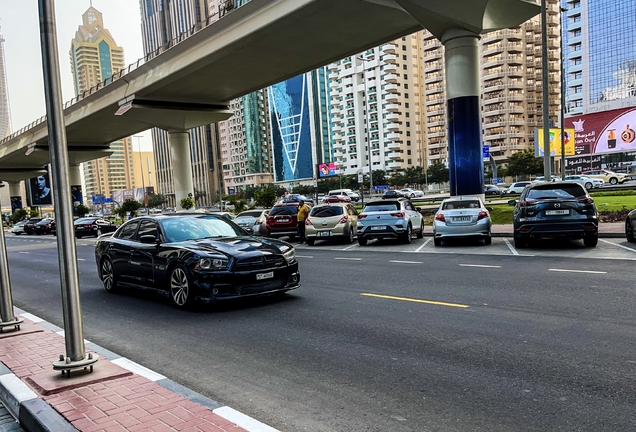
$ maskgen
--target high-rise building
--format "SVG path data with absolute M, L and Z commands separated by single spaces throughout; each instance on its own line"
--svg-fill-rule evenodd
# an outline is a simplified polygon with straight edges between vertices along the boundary
M 4 40 L 1 33 L 0 35 L 0 140 L 9 135 L 10 135 L 10 116 L 8 99 L 8 89 L 6 77 L 5 59 L 4 50 Z
M 204 26 L 218 19 L 218 7 L 211 7 L 206 0 L 140 0 L 144 55 L 169 48 L 171 40 L 197 26 Z M 196 204 L 200 206 L 207 206 L 219 200 L 219 194 L 223 189 L 220 143 L 217 125 L 213 124 L 194 128 L 189 131 L 193 172 L 193 185 L 196 193 L 203 192 Z M 170 205 L 176 206 L 173 196 L 174 192 L 173 175 L 168 133 L 160 129 L 152 128 L 153 150 L 155 157 L 156 184 L 154 190 L 168 197 Z
M 572 116 L 629 107 L 636 106 L 636 45 L 633 38 L 636 33 L 636 1 L 588 0 L 561 0 L 562 7 L 567 8 L 563 16 L 566 80 L 567 116 Z
M 104 26 L 102 14 L 92 6 L 82 15 L 82 22 L 71 42 L 70 57 L 73 74 L 75 95 L 82 93 L 118 72 L 125 67 L 124 54 L 123 48 L 117 45 L 111 34 Z M 132 188 L 134 180 L 132 157 L 132 141 L 130 137 L 111 143 L 110 147 L 113 152 L 111 156 L 82 163 L 86 188 L 84 196 L 89 197 L 100 194 L 110 198 L 113 191 Z
M 368 173 L 372 165 L 372 170 L 382 170 L 389 174 L 402 171 L 406 168 L 425 164 L 425 155 L 423 146 L 424 80 L 422 68 L 422 33 L 418 32 L 371 49 L 329 65 L 330 93 L 334 158 L 341 169 L 342 174 L 356 174 L 359 168 Z

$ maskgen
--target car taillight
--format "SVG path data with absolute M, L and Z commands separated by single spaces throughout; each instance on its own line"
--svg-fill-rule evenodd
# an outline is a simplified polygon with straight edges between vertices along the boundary
M 338 224 L 343 224 L 347 222 L 348 220 L 348 215 L 344 215 L 338 222 Z
M 92 229 L 94 228 L 93 225 L 84 225 L 84 228 L 87 229 Z
M 439 213 L 435 215 L 435 220 L 443 222 L 446 222 L 445 219 L 444 215 L 441 213 Z
M 390 213 L 391 216 L 398 217 L 404 217 L 405 215 L 405 213 L 403 212 L 394 212 Z
M 486 211 L 480 211 L 478 215 L 478 220 L 480 220 L 488 217 L 489 215 L 490 214 Z
M 305 225 L 313 225 L 313 224 L 309 218 L 306 218 L 305 223 Z
M 367 217 L 369 215 L 365 214 L 359 214 L 358 217 L 358 219 L 363 219 Z
M 519 207 L 523 207 L 535 205 L 537 202 L 536 200 L 528 199 L 529 200 L 520 201 L 519 205 L 521 206 Z
M 593 204 L 594 202 L 593 198 L 589 197 L 585 197 L 581 198 L 578 198 L 577 202 L 582 203 Z

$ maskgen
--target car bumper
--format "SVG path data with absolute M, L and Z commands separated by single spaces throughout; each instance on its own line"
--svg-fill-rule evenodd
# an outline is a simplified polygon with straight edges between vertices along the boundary
M 514 234 L 516 238 L 532 238 L 555 237 L 562 237 L 581 238 L 587 236 L 593 236 L 598 235 L 598 221 L 586 221 L 574 222 L 570 221 L 558 222 L 553 221 L 545 222 L 528 222 L 515 225 Z
M 340 225 L 332 228 L 317 228 L 314 226 L 306 226 L 306 238 L 323 239 L 327 239 L 337 237 L 348 237 L 348 229 L 340 223 Z
M 298 231 L 297 227 L 292 229 L 287 229 L 278 231 L 269 229 L 269 236 L 270 238 L 274 238 L 286 236 L 294 236 L 298 235 Z
M 388 226 L 382 230 L 377 230 L 373 229 L 373 226 L 366 226 L 361 229 L 357 229 L 357 237 L 365 239 L 382 238 L 398 238 L 406 233 L 406 228 L 397 227 L 393 226 Z M 406 227 L 406 225 L 403 226 Z
M 434 222 L 433 229 L 434 237 L 440 238 L 461 237 L 487 237 L 491 235 L 491 222 L 484 218 L 473 225 L 449 225 L 436 221 Z

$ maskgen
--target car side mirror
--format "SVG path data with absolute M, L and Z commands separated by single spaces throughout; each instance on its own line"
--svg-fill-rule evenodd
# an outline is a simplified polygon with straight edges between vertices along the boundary
M 246 227 L 248 228 L 243 228 L 249 235 L 253 235 L 254 233 L 254 232 L 253 228 L 252 228 Z
M 516 204 L 516 200 L 509 200 L 508 203 L 508 205 L 513 206 L 517 205 Z
M 156 236 L 152 235 L 142 235 L 140 238 L 140 242 L 144 244 L 159 244 L 158 239 Z

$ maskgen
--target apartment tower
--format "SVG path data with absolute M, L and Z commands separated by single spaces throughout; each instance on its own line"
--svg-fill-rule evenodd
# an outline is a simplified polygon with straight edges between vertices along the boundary
M 9 135 L 10 135 L 10 116 L 8 98 L 8 87 L 6 77 L 4 46 L 5 41 L 0 33 L 0 140 Z

